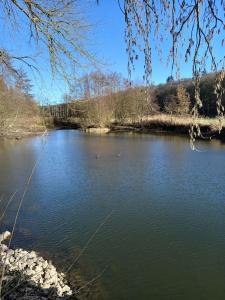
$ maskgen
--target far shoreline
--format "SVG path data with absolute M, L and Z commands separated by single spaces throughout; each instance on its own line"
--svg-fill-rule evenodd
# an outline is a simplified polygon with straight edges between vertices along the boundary
M 193 119 L 189 116 L 178 116 L 162 114 L 159 114 L 148 117 L 141 121 L 135 121 L 127 120 L 123 122 L 113 122 L 107 126 L 92 126 L 82 129 L 86 132 L 92 134 L 98 134 L 121 133 L 130 132 L 144 134 L 163 134 L 173 136 L 183 136 L 190 137 L 189 131 L 191 126 L 193 123 Z M 225 141 L 225 121 L 223 118 L 222 124 L 222 128 L 219 133 L 219 120 L 215 118 L 212 119 L 208 118 L 200 118 L 195 121 L 200 126 L 201 132 L 201 136 L 196 138 L 199 140 L 207 140 L 209 141 L 214 139 L 219 140 L 223 142 Z
M 110 124 L 104 125 L 94 124 L 87 127 L 82 127 L 81 123 L 76 119 L 71 118 L 70 120 L 58 119 L 52 119 L 52 123 L 48 123 L 46 127 L 42 125 L 38 127 L 18 129 L 1 135 L 0 140 L 4 139 L 19 140 L 42 135 L 45 131 L 64 130 L 80 130 L 88 134 L 106 135 L 112 133 L 116 134 L 123 133 L 152 134 L 161 135 L 161 134 L 173 136 L 184 136 L 188 138 L 190 127 L 193 122 L 192 116 L 179 116 L 164 114 L 157 114 L 144 118 L 143 120 L 133 121 L 128 119 L 120 122 L 113 120 Z M 220 140 L 221 142 L 225 142 L 225 119 L 222 120 L 222 128 L 219 133 L 219 120 L 215 118 L 200 118 L 194 121 L 200 126 L 202 135 L 196 139 L 201 140 L 209 141 L 214 140 Z

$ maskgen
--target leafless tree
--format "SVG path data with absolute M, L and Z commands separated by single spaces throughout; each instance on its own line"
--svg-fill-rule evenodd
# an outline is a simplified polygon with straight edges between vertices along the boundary
M 50 1 L 32 0 L 2 0 L 0 3 L 0 8 L 3 13 L 3 18 L 9 23 L 17 24 L 20 26 L 21 22 L 29 34 L 29 39 L 41 48 L 47 51 L 49 55 L 49 60 L 51 65 L 52 73 L 61 75 L 69 81 L 71 73 L 67 70 L 73 71 L 73 74 L 76 73 L 78 68 L 83 67 L 85 63 L 89 62 L 94 63 L 96 58 L 87 51 L 84 45 L 84 41 L 86 34 L 90 27 L 84 21 L 78 10 L 78 0 L 54 0 Z M 11 66 L 8 62 L 8 57 L 12 61 L 18 60 L 30 67 L 36 67 L 33 60 L 35 57 L 24 54 L 24 56 L 17 56 L 16 49 L 14 54 L 7 49 L 0 49 L 0 63 L 4 65 L 4 67 L 11 68 Z

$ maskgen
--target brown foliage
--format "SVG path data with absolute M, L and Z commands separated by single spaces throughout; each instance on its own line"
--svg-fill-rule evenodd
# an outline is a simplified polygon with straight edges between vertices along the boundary
M 11 86 L 7 85 L 2 75 L 0 78 L 0 136 L 4 136 L 8 135 L 12 132 L 18 131 L 21 126 L 22 126 L 24 130 L 29 131 L 30 128 L 35 125 L 37 121 L 39 126 L 41 122 L 39 118 L 39 109 L 32 96 L 22 91 L 22 88 L 19 89 L 18 86 Z
M 138 86 L 132 88 L 126 85 L 127 81 L 125 81 L 119 73 L 111 73 L 93 72 L 82 77 L 74 86 L 71 95 L 66 97 L 66 99 L 73 99 L 77 96 L 78 98 L 84 100 L 79 101 L 79 105 L 74 108 L 75 101 L 70 106 L 71 110 L 77 110 L 76 114 L 80 119 L 83 127 L 103 127 L 108 125 L 113 122 L 118 122 L 122 123 L 128 120 L 132 120 L 134 122 L 141 122 L 143 118 L 157 111 L 158 107 L 155 101 L 155 92 L 153 88 L 146 90 L 146 88 Z

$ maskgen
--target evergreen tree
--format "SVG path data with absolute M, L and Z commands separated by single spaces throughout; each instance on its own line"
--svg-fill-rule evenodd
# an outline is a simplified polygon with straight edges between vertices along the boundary
M 168 77 L 166 81 L 167 83 L 171 83 L 174 82 L 174 79 L 172 75 Z
M 190 97 L 185 88 L 181 83 L 177 88 L 177 107 L 176 112 L 181 115 L 184 114 L 188 114 L 190 111 Z

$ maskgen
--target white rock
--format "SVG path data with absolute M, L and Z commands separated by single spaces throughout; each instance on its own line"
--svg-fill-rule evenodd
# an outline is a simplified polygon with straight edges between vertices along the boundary
M 12 255 L 9 259 L 10 264 L 11 263 L 14 263 L 15 259 Z
M 13 254 L 15 253 L 14 250 L 10 249 L 7 251 L 7 256 L 15 255 Z
M 43 289 L 49 289 L 50 288 L 50 284 L 46 283 L 45 282 L 42 286 Z
M 65 274 L 61 273 L 58 273 L 55 267 L 51 261 L 47 261 L 43 258 L 37 255 L 36 251 L 26 251 L 22 249 L 18 249 L 14 250 L 10 249 L 5 245 L 1 243 L 4 239 L 10 236 L 10 232 L 5 232 L 7 233 L 0 234 L 0 265 L 1 264 L 5 263 L 7 272 L 6 273 L 6 281 L 10 281 L 9 277 L 7 277 L 7 273 L 12 272 L 18 271 L 22 274 L 28 277 L 31 283 L 43 288 L 46 289 L 46 295 L 48 294 L 48 290 L 50 287 L 56 290 L 55 300 L 59 297 L 69 296 L 72 294 L 72 290 L 70 288 L 66 283 Z M 27 295 L 27 299 L 41 299 L 43 297 L 38 297 L 31 295 Z M 15 293 L 15 298 L 12 294 L 12 299 L 26 299 L 16 295 Z M 30 291 L 36 295 L 35 291 L 31 287 L 32 291 Z M 42 299 L 49 299 L 47 297 Z
M 8 248 L 5 244 L 1 244 L 1 249 L 0 247 L 1 251 L 3 251 L 4 252 L 8 250 Z
M 3 232 L 5 233 L 0 234 L 0 243 L 10 237 L 11 233 L 8 231 Z

